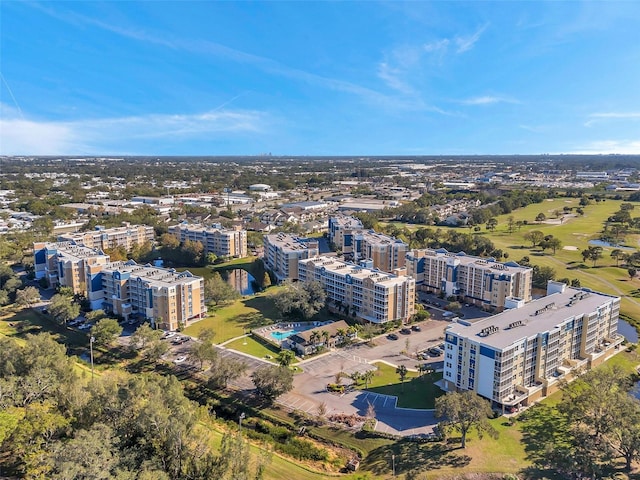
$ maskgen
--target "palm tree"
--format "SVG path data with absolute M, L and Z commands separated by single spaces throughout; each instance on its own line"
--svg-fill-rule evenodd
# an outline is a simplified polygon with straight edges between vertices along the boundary
M 374 374 L 374 371 L 372 370 L 367 370 L 362 376 L 362 380 L 364 381 L 365 385 L 365 389 L 367 389 L 369 384 L 373 378 Z
M 328 347 L 329 345 L 329 341 L 330 335 L 328 331 L 324 330 L 321 333 L 321 335 L 324 340 L 325 345 Z
M 405 365 L 401 365 L 396 368 L 396 372 L 399 376 L 402 384 L 402 390 L 404 387 L 404 382 L 408 373 L 407 368 Z
M 347 329 L 343 328 L 338 328 L 336 334 L 341 340 L 341 342 L 344 342 L 346 340 L 347 336 Z
M 316 346 L 320 338 L 320 333 L 317 331 L 312 331 L 310 335 L 310 343 L 314 346 Z

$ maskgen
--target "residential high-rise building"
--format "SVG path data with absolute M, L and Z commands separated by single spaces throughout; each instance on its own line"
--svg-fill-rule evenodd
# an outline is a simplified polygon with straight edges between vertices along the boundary
M 408 277 L 395 275 L 338 260 L 334 257 L 324 256 L 298 260 L 298 277 L 301 282 L 317 281 L 321 283 L 326 292 L 329 306 L 335 309 L 344 309 L 357 318 L 376 323 L 383 323 L 396 320 L 407 321 L 415 312 L 415 281 Z
M 211 226 L 184 224 L 181 224 L 169 227 L 169 233 L 173 235 L 181 242 L 185 242 L 186 240 L 197 241 L 203 245 L 205 254 L 212 253 L 220 257 L 232 257 L 241 258 L 247 256 L 247 231 L 239 227 L 227 229 L 218 224 Z
M 491 310 L 502 311 L 508 299 L 514 297 L 525 302 L 531 301 L 532 278 L 533 272 L 531 268 L 521 266 L 514 262 L 500 263 L 491 258 L 484 258 L 458 253 L 451 253 L 444 249 L 433 250 L 425 249 L 410 251 L 406 256 L 407 275 L 415 279 L 418 289 L 435 293 L 443 293 L 447 296 L 457 296 L 465 301 Z
M 329 238 L 336 248 L 342 251 L 346 259 L 351 260 L 357 263 L 363 260 L 370 260 L 374 268 L 391 273 L 395 270 L 404 267 L 406 254 L 409 246 L 403 241 L 387 235 L 363 228 L 362 223 L 357 218 L 343 215 L 329 218 Z
M 123 317 L 142 316 L 160 328 L 167 330 L 176 330 L 181 326 L 185 326 L 206 316 L 207 312 L 204 297 L 204 278 L 192 275 L 189 271 L 182 272 L 149 266 L 139 265 L 132 261 L 116 262 L 104 266 L 101 272 L 102 288 L 104 301 L 103 308 Z
M 152 226 L 140 225 L 125 225 L 121 227 L 110 228 L 98 227 L 92 231 L 63 234 L 58 237 L 58 242 L 70 241 L 91 248 L 95 248 L 103 250 L 123 246 L 128 252 L 134 246 L 154 241 L 154 229 Z
M 471 323 L 459 320 L 446 328 L 445 335 L 445 351 L 443 388 L 448 391 L 472 390 L 493 402 L 496 406 L 510 408 L 527 405 L 557 390 L 561 379 L 570 379 L 577 369 L 594 367 L 606 359 L 625 340 L 617 332 L 620 298 L 584 289 L 570 288 L 558 282 L 549 282 L 548 295 L 513 309 Z
M 99 270 L 110 261 L 110 257 L 98 249 L 78 245 L 73 242 L 40 242 L 34 243 L 34 261 L 35 275 L 37 279 L 46 278 L 50 287 L 55 288 L 59 286 L 70 287 L 75 294 L 85 295 L 91 304 L 91 308 L 101 308 L 102 298 L 97 277 Z
M 271 270 L 275 275 L 279 281 L 290 279 L 294 280 L 298 278 L 298 264 L 299 260 L 314 257 L 319 255 L 319 248 L 318 241 L 314 239 L 304 239 L 290 234 L 280 233 L 278 234 L 264 235 L 264 256 L 263 260 L 267 269 Z
M 34 243 L 36 278 L 47 278 L 50 287 L 65 286 L 72 288 L 74 293 L 85 295 L 90 303 L 91 309 L 102 309 L 124 317 L 142 317 L 150 320 L 160 328 L 174 330 L 181 325 L 186 325 L 206 316 L 207 312 L 204 298 L 204 279 L 190 273 L 137 264 L 132 260 L 125 262 L 110 262 L 109 257 L 99 250 L 77 245 L 72 242 L 42 243 Z

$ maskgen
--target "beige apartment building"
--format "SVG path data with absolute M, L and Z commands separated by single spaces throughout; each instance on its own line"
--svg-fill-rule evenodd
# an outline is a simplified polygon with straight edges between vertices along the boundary
M 101 272 L 104 309 L 127 318 L 131 316 L 142 316 L 159 328 L 166 330 L 175 330 L 182 326 L 186 326 L 206 316 L 207 312 L 204 295 L 204 279 L 187 272 L 178 272 L 172 269 L 168 269 L 139 265 L 132 261 L 116 262 L 106 265 Z
M 91 310 L 102 309 L 124 317 L 141 316 L 152 321 L 160 328 L 174 331 L 181 325 L 187 325 L 207 315 L 204 295 L 204 279 L 190 273 L 137 264 L 132 260 L 125 262 L 110 262 L 109 256 L 98 250 L 68 242 L 46 243 L 34 243 L 36 278 L 47 278 L 50 287 L 65 286 L 72 288 L 75 294 L 84 294 L 90 302 Z
M 127 225 L 120 227 L 110 228 L 96 227 L 96 230 L 84 232 L 69 233 L 58 236 L 58 241 L 62 242 L 67 241 L 75 242 L 76 244 L 103 250 L 108 249 L 112 249 L 122 245 L 129 252 L 132 247 L 154 241 L 154 227 L 143 225 Z
M 247 231 L 239 227 L 225 229 L 219 224 L 212 226 L 185 224 L 181 224 L 169 227 L 169 233 L 173 235 L 181 242 L 185 242 L 186 240 L 197 241 L 203 245 L 205 253 L 212 253 L 220 257 L 232 257 L 241 258 L 247 256 Z
M 467 302 L 495 311 L 502 311 L 511 298 L 525 302 L 531 301 L 532 278 L 533 272 L 532 268 L 520 266 L 514 262 L 501 263 L 491 259 L 467 255 L 463 253 L 451 253 L 444 249 L 413 250 L 406 255 L 406 264 L 407 274 L 416 280 L 417 288 L 421 290 L 436 293 L 443 293 L 447 296 L 456 296 Z
M 74 293 L 85 295 L 89 301 L 92 309 L 101 308 L 102 298 L 99 275 L 100 269 L 110 262 L 110 257 L 98 249 L 88 247 L 69 242 L 40 242 L 34 243 L 34 261 L 35 275 L 37 279 L 46 278 L 50 287 L 55 288 L 59 286 L 70 287 Z
M 443 389 L 447 391 L 472 390 L 493 402 L 495 406 L 510 409 L 528 405 L 556 391 L 561 381 L 571 379 L 579 369 L 596 367 L 617 350 L 625 338 L 617 333 L 620 298 L 584 289 L 570 288 L 559 282 L 549 282 L 547 296 L 472 323 L 459 320 L 448 326 L 445 332 L 445 351 Z
M 319 255 L 318 241 L 314 239 L 303 239 L 291 234 L 279 233 L 279 234 L 264 235 L 264 259 L 265 267 L 273 272 L 279 281 L 288 280 L 298 280 L 298 264 L 300 260 L 315 257 Z
M 408 245 L 401 240 L 370 230 L 363 229 L 361 222 L 356 218 L 348 216 L 337 216 L 329 218 L 329 238 L 336 248 L 342 251 L 346 258 L 356 263 L 366 261 L 365 265 L 391 273 L 405 266 L 405 260 L 408 249 Z
M 357 318 L 375 323 L 383 323 L 396 320 L 407 321 L 415 312 L 415 281 L 411 278 L 387 273 L 338 260 L 334 257 L 325 256 L 298 260 L 298 277 L 301 282 L 317 281 L 321 283 L 326 292 L 329 306 L 333 308 L 344 308 Z

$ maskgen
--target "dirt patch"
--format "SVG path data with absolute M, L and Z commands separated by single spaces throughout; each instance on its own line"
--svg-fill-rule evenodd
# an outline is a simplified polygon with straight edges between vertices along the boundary
M 563 250 L 573 251 L 577 251 L 579 247 L 573 246 L 568 245 L 563 247 Z

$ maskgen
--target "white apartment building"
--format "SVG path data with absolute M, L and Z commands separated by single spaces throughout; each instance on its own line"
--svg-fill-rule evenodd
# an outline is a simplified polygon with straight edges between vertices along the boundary
M 532 278 L 533 272 L 532 268 L 521 266 L 514 262 L 500 263 L 491 258 L 484 258 L 458 253 L 451 253 L 444 249 L 413 250 L 406 255 L 406 265 L 407 274 L 416 280 L 418 289 L 435 293 L 443 293 L 447 296 L 458 296 L 466 302 L 475 304 L 484 308 L 499 311 L 503 310 L 509 298 L 514 297 L 527 302 L 531 300 Z
M 327 299 L 329 306 L 337 309 L 344 308 L 357 318 L 375 323 L 383 323 L 396 320 L 407 321 L 415 312 L 415 280 L 405 276 L 398 276 L 338 260 L 334 257 L 325 256 L 299 260 L 298 265 L 298 277 L 301 282 L 319 281 L 327 294 Z
M 90 248 L 105 249 L 111 249 L 122 245 L 128 252 L 134 246 L 154 241 L 154 229 L 152 226 L 140 225 L 127 225 L 120 227 L 111 228 L 97 227 L 94 231 L 71 233 L 64 234 L 58 236 L 58 242 L 70 241 Z
M 570 379 L 577 369 L 594 367 L 604 361 L 624 340 L 617 332 L 620 298 L 584 289 L 571 288 L 559 282 L 549 282 L 548 295 L 525 304 L 520 308 L 510 309 L 496 315 L 470 323 L 459 321 L 448 326 L 445 332 L 445 351 L 443 389 L 447 391 L 472 390 L 493 402 L 496 406 L 510 408 L 529 404 L 556 391 L 561 379 Z
M 206 316 L 207 312 L 204 295 L 204 279 L 194 275 L 187 271 L 183 272 L 144 265 L 139 265 L 132 261 L 111 263 L 103 267 L 100 274 L 103 299 L 103 308 L 127 319 L 131 316 L 142 316 L 159 328 L 166 330 L 175 330 L 182 326 L 186 326 Z
M 278 234 L 264 235 L 264 256 L 263 260 L 267 269 L 271 270 L 276 276 L 279 281 L 289 279 L 298 280 L 298 263 L 300 260 L 319 256 L 318 241 L 314 239 L 304 239 L 290 234 L 280 233 Z
M 173 235 L 181 242 L 185 242 L 186 240 L 197 241 L 203 245 L 205 253 L 212 253 L 220 257 L 232 257 L 241 258 L 247 256 L 247 231 L 239 227 L 228 229 L 223 228 L 220 224 L 210 226 L 187 224 L 182 223 L 168 228 L 169 233 Z

